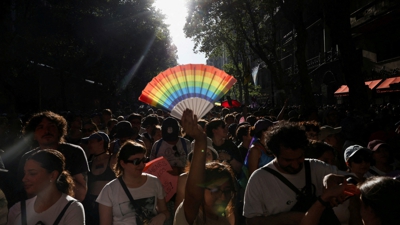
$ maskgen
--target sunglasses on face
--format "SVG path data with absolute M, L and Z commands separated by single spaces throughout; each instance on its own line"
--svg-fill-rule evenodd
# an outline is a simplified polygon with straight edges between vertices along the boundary
M 357 163 L 355 164 L 359 164 L 363 162 L 363 161 L 367 163 L 370 163 L 372 160 L 370 156 L 365 156 L 360 155 L 352 157 L 352 162 Z
M 138 165 L 142 162 L 145 163 L 149 162 L 149 158 L 147 157 L 142 157 L 144 158 L 139 159 L 141 158 L 137 158 L 132 160 L 124 160 L 125 163 L 130 163 L 134 165 Z
M 215 187 L 211 188 L 205 188 L 210 191 L 212 195 L 216 196 L 220 196 L 221 192 L 226 198 L 231 198 L 233 194 L 233 191 L 230 189 L 222 190 L 221 187 Z

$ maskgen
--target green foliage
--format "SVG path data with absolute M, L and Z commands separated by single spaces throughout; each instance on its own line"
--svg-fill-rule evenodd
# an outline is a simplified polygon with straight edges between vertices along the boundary
M 153 7 L 154 0 L 127 0 L 123 1 L 115 0 L 100 1 L 90 0 L 52 0 L 46 1 L 28 0 L 2 2 L 6 13 L 0 18 L 2 22 L 0 41 L 2 49 L 0 54 L 1 64 L 0 71 L 3 75 L 0 83 L 8 85 L 11 90 L 15 88 L 15 83 L 31 81 L 30 93 L 38 93 L 40 76 L 63 76 L 69 81 L 83 82 L 88 79 L 102 84 L 101 93 L 103 99 L 127 92 L 138 95 L 150 79 L 167 68 L 177 64 L 177 49 L 172 43 L 167 25 L 163 22 L 164 16 Z M 83 87 L 80 96 L 87 95 Z M 68 90 L 58 95 L 69 95 Z M 131 75 L 128 80 L 127 75 Z

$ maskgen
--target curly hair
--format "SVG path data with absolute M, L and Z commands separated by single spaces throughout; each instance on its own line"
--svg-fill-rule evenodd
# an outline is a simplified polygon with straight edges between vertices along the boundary
M 60 135 L 58 142 L 60 143 L 65 141 L 64 137 L 66 136 L 67 132 L 67 123 L 66 119 L 62 116 L 53 112 L 49 111 L 44 111 L 35 114 L 29 119 L 23 129 L 23 133 L 25 136 L 32 135 L 35 131 L 37 126 L 41 123 L 43 119 L 46 119 L 56 124 L 56 126 Z
M 274 125 L 271 130 L 267 132 L 266 142 L 268 147 L 272 152 L 275 156 L 279 156 L 281 147 L 290 148 L 294 150 L 300 148 L 306 150 L 310 140 L 307 139 L 306 133 L 299 125 L 295 123 L 282 121 Z
M 64 155 L 60 152 L 56 150 L 50 149 L 40 150 L 34 153 L 26 159 L 29 160 L 33 160 L 39 163 L 42 168 L 46 169 L 47 172 L 50 173 L 58 170 L 59 174 L 56 180 L 55 179 L 57 189 L 61 192 L 74 197 L 74 193 L 73 189 L 74 185 L 73 179 L 67 170 L 65 170 L 65 159 Z

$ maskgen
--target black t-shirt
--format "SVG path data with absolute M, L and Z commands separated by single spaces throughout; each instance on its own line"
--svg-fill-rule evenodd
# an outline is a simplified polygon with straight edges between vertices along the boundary
M 84 150 L 79 146 L 67 143 L 62 143 L 58 146 L 57 150 L 61 152 L 64 155 L 66 163 L 66 170 L 68 170 L 71 176 L 82 173 L 90 171 L 87 159 Z M 23 155 L 20 162 L 19 161 L 18 173 L 18 177 L 22 179 L 24 172 L 24 165 L 28 157 L 40 149 L 36 148 L 28 152 Z
M 214 148 L 219 154 L 225 152 L 229 154 L 234 159 L 240 162 L 244 162 L 241 159 L 239 151 L 237 147 L 233 142 L 229 140 L 225 140 L 223 144 L 220 146 L 216 146 L 213 142 L 213 146 Z

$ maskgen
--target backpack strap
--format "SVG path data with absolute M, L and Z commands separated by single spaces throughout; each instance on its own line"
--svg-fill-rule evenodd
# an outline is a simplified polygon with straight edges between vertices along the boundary
M 58 225 L 60 222 L 66 211 L 70 205 L 74 202 L 75 202 L 75 200 L 72 200 L 68 201 L 68 202 L 58 216 L 53 224 L 56 225 Z
M 163 139 L 162 138 L 158 140 L 160 141 L 157 142 L 155 153 L 155 156 L 153 157 L 157 158 L 157 155 L 162 143 Z
M 27 221 L 26 210 L 26 204 L 25 200 L 22 200 L 21 203 L 21 224 L 23 225 L 27 225 Z
M 272 174 L 280 180 L 291 189 L 298 195 L 302 194 L 302 192 L 297 188 L 287 179 L 281 174 L 275 170 L 272 169 L 267 167 L 263 167 L 263 170 L 270 172 Z M 312 188 L 313 189 L 311 181 L 311 174 L 309 161 L 305 160 L 304 162 L 306 177 L 306 191 L 308 191 L 308 193 L 313 194 Z
M 282 175 L 278 172 L 277 171 L 267 167 L 263 167 L 263 170 L 270 172 L 272 174 L 280 180 L 291 189 L 298 195 L 302 193 L 288 180 Z
M 304 160 L 305 171 L 306 175 L 306 183 L 305 190 L 306 194 L 315 195 L 315 188 L 312 183 L 311 180 L 311 173 L 310 164 L 308 160 Z
M 122 176 L 119 176 L 118 179 L 126 194 L 130 201 L 136 212 L 136 214 L 143 214 L 141 207 L 139 207 L 137 203 L 133 198 L 126 185 L 122 178 Z

